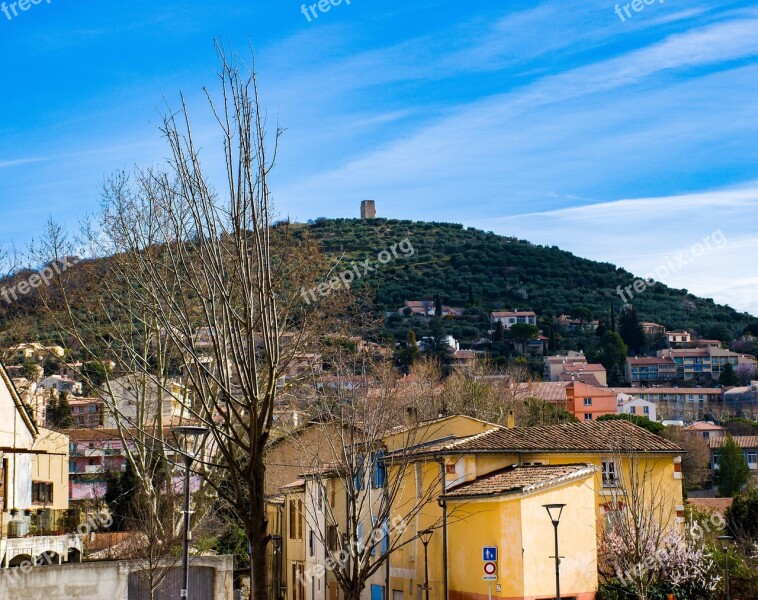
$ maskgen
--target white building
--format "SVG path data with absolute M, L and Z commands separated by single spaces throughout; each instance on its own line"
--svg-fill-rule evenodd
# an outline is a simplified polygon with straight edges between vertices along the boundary
M 23 403 L 4 367 L 0 363 L 0 565 L 4 567 L 38 563 L 57 564 L 70 560 L 80 560 L 83 544 L 77 534 L 57 535 L 62 519 L 68 508 L 68 482 L 69 440 L 67 436 L 37 426 L 30 411 Z
M 641 398 L 622 393 L 619 393 L 617 397 L 618 399 L 618 414 L 626 414 L 646 417 L 652 421 L 657 421 L 657 412 L 655 403 Z

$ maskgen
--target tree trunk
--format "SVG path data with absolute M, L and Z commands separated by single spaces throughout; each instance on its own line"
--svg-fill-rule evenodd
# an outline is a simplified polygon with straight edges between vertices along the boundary
M 265 466 L 261 458 L 256 458 L 251 478 L 249 482 L 249 490 L 251 499 L 249 516 L 248 533 L 251 554 L 250 558 L 251 594 L 251 600 L 268 600 L 269 592 L 266 555 L 270 538 L 268 530 L 268 521 L 266 511 L 264 487 L 265 473 Z

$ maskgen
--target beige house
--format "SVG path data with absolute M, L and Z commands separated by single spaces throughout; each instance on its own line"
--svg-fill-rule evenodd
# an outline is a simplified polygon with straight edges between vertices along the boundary
M 72 559 L 79 561 L 83 545 L 79 536 L 62 534 L 67 527 L 68 497 L 68 436 L 37 426 L 30 410 L 22 401 L 4 367 L 0 364 L 0 564 L 4 567 L 21 564 L 25 561 L 34 562 L 61 563 Z

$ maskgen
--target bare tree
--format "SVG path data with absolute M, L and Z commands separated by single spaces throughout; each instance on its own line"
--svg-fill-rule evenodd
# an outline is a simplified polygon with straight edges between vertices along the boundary
M 664 437 L 675 443 L 686 451 L 682 458 L 682 473 L 685 486 L 689 489 L 701 489 L 711 480 L 711 454 L 708 439 L 703 437 L 699 433 L 689 432 L 680 427 L 667 427 L 663 433 Z
M 711 597 L 719 581 L 714 564 L 701 539 L 687 534 L 683 524 L 677 523 L 672 512 L 673 500 L 654 471 L 654 461 L 634 451 L 620 449 L 610 463 L 603 470 L 603 484 L 610 496 L 607 506 L 605 527 L 599 529 L 599 569 L 606 582 L 614 582 L 621 587 L 621 591 L 633 594 L 641 600 L 646 600 L 662 590 L 679 589 L 691 594 L 687 597 Z
M 154 600 L 164 588 L 164 583 L 172 570 L 176 569 L 180 561 L 181 537 L 175 533 L 176 529 L 163 527 L 164 522 L 172 523 L 177 513 L 177 495 L 170 490 L 171 485 L 167 483 L 167 488 L 159 500 L 159 512 L 156 516 L 151 509 L 154 499 L 145 496 L 144 490 L 139 490 L 132 499 L 132 515 L 127 519 L 131 535 L 126 543 L 120 558 L 131 559 L 135 561 L 137 573 L 150 600 Z
M 210 428 L 213 458 L 194 463 L 214 493 L 236 513 L 245 529 L 251 552 L 252 595 L 259 600 L 267 596 L 266 549 L 269 539 L 264 492 L 264 451 L 272 432 L 277 398 L 287 389 L 289 367 L 313 351 L 319 335 L 329 324 L 320 305 L 304 307 L 301 292 L 324 271 L 317 247 L 301 229 L 287 223 L 273 224 L 268 178 L 276 158 L 279 127 L 271 141 L 267 139 L 266 116 L 260 105 L 255 72 L 230 60 L 220 46 L 219 101 L 206 89 L 206 95 L 220 132 L 225 180 L 220 192 L 216 192 L 204 172 L 186 104 L 163 116 L 160 128 L 171 150 L 167 170 L 148 169 L 114 176 L 105 185 L 100 216 L 85 223 L 77 242 L 83 256 L 104 257 L 99 261 L 84 262 L 57 277 L 43 299 L 61 338 L 75 345 L 87 360 L 100 366 L 106 381 L 99 391 L 117 427 L 154 516 L 160 513 L 151 469 L 166 462 L 166 434 L 170 426 L 186 421 Z M 61 231 L 52 225 L 37 250 L 50 260 L 66 254 L 72 244 Z M 130 402 L 118 401 L 124 385 L 131 390 Z
M 328 460 L 315 465 L 304 463 L 305 497 L 302 514 L 325 556 L 324 567 L 338 584 L 347 600 L 358 600 L 370 579 L 384 567 L 393 553 L 418 539 L 421 532 L 414 528 L 418 518 L 425 514 L 425 508 L 441 494 L 440 467 L 434 460 L 424 464 L 413 461 L 414 447 L 429 441 L 430 431 L 417 422 L 420 406 L 428 401 L 428 396 L 410 397 L 407 389 L 399 386 L 396 373 L 377 365 L 371 371 L 374 385 L 365 388 L 336 386 L 320 396 L 315 417 L 329 446 Z M 441 527 L 441 518 L 434 516 L 426 529 Z M 424 477 L 426 468 L 434 473 L 431 480 Z M 411 421 L 403 426 L 404 415 Z M 306 578 L 314 577 L 312 573 L 305 573 Z

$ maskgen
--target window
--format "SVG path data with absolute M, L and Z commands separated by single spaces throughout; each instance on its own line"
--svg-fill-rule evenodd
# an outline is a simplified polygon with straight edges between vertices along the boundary
M 309 533 L 309 556 L 314 557 L 315 555 L 316 540 L 315 537 L 315 531 L 311 530 Z
M 53 503 L 53 483 L 47 482 L 32 482 L 32 502 L 40 504 Z
M 305 580 L 306 582 L 304 564 L 300 562 L 292 562 L 292 600 L 305 600 Z
M 337 527 L 333 525 L 329 525 L 327 531 L 327 544 L 329 551 L 336 552 L 338 548 L 338 534 Z
M 643 409 L 643 411 L 645 415 L 649 415 L 650 414 L 650 410 L 649 406 L 644 406 Z
M 381 451 L 373 455 L 373 464 L 371 485 L 373 489 L 379 489 L 384 488 L 386 476 L 386 467 L 384 461 L 384 452 Z
M 718 469 L 719 467 L 720 456 L 717 453 L 713 455 L 713 467 L 714 469 Z
M 584 420 L 587 421 L 592 421 L 593 419 L 592 414 L 590 413 L 585 413 L 584 416 Z
M 589 398 L 585 397 L 584 400 L 584 406 L 592 406 L 592 398 Z
M 758 452 L 754 451 L 748 451 L 747 454 L 747 461 L 749 465 L 756 465 L 758 462 Z
M 630 407 L 629 408 L 629 414 L 634 415 L 636 414 L 636 407 L 632 406 Z
M 618 487 L 617 466 L 614 460 L 604 460 L 602 463 L 602 481 L 603 487 Z
M 357 458 L 356 470 L 355 471 L 354 482 L 355 490 L 358 491 L 365 489 L 365 458 L 363 455 L 359 455 Z
M 446 466 L 446 474 L 451 475 L 455 475 L 456 473 L 456 463 L 447 463 Z
M 297 540 L 303 540 L 304 524 L 303 503 L 301 499 L 291 498 L 289 501 L 289 511 L 290 539 Z

